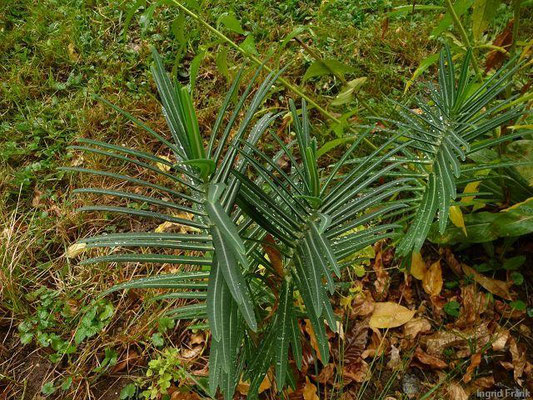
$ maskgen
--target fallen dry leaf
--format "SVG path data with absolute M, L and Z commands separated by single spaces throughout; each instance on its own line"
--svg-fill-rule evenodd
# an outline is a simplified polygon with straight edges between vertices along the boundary
M 439 358 L 426 353 L 419 347 L 417 347 L 414 354 L 415 358 L 416 358 L 422 363 L 431 367 L 431 368 L 438 369 L 443 369 L 447 367 L 448 365 L 447 363 Z
M 399 369 L 402 365 L 402 360 L 400 356 L 400 349 L 393 345 L 391 345 L 390 355 L 390 359 L 388 363 L 387 362 L 387 367 L 394 370 L 395 369 Z
M 376 299 L 381 300 L 385 299 L 388 289 L 390 285 L 390 277 L 388 272 L 384 268 L 383 262 L 382 243 L 378 242 L 375 247 L 375 252 L 376 256 L 373 265 L 373 269 L 376 275 L 376 279 L 374 281 L 374 286 L 376 289 Z
M 451 249 L 447 247 L 447 248 L 442 249 L 442 247 L 440 250 L 440 254 L 443 255 L 448 265 L 456 275 L 460 276 L 462 273 L 461 263 L 457 260 Z
M 333 363 L 329 363 L 324 367 L 323 367 L 318 376 L 314 377 L 314 379 L 318 382 L 323 384 L 329 382 L 334 375 L 335 369 L 335 364 Z
M 199 332 L 191 334 L 190 341 L 190 345 L 204 344 L 205 342 L 205 334 L 201 331 L 199 331 Z
M 112 372 L 115 373 L 119 372 L 134 365 L 138 364 L 139 355 L 134 349 L 133 351 L 129 351 L 126 356 L 126 358 L 120 361 L 113 367 Z
M 389 28 L 389 18 L 387 17 L 386 16 L 382 22 L 381 27 L 382 32 L 381 33 L 381 37 L 382 41 L 384 39 L 387 32 Z
M 375 302 L 372 296 L 369 292 L 364 292 L 358 294 L 354 299 L 352 303 L 352 316 L 366 316 L 371 314 L 374 310 L 375 306 Z
M 427 268 L 425 263 L 420 253 L 418 252 L 413 252 L 411 258 L 411 264 L 410 271 L 413 276 L 414 277 L 419 280 L 423 279 L 426 272 L 427 272 Z
M 420 333 L 425 333 L 431 331 L 431 323 L 427 319 L 423 318 L 414 318 L 406 323 L 404 326 L 404 335 L 413 339 Z
M 412 310 L 393 302 L 379 302 L 375 303 L 375 307 L 369 322 L 369 327 L 379 329 L 388 328 L 395 328 L 403 325 L 412 319 L 416 311 Z
M 450 400 L 468 400 L 468 395 L 462 387 L 458 383 L 450 382 L 452 383 L 447 384 L 446 388 L 449 399 Z
M 473 284 L 461 287 L 461 291 L 462 305 L 460 315 L 456 322 L 455 326 L 459 328 L 466 328 L 472 326 L 475 322 L 480 320 L 481 315 L 487 310 L 491 300 L 485 294 L 478 291 L 476 285 Z
M 259 394 L 271 388 L 272 385 L 271 380 L 270 373 L 265 376 L 258 390 Z M 237 387 L 237 391 L 243 395 L 247 395 L 249 390 L 250 384 L 248 381 L 244 381 L 241 379 L 238 384 Z
M 322 361 L 322 356 L 320 352 L 318 344 L 311 322 L 307 319 L 305 319 L 305 323 L 304 325 L 305 331 L 309 334 L 310 338 L 310 342 L 312 347 L 316 353 L 318 357 L 319 360 Z
M 442 289 L 443 285 L 441 265 L 440 260 L 438 260 L 430 266 L 424 275 L 422 281 L 425 292 L 432 296 L 438 296 Z
M 317 394 L 317 390 L 316 386 L 312 383 L 310 381 L 308 377 L 306 377 L 306 382 L 303 389 L 303 399 L 306 400 L 319 400 L 319 398 Z
M 457 351 L 456 355 L 460 358 L 470 356 L 471 352 L 469 345 L 469 341 L 476 344 L 477 349 L 480 349 L 490 341 L 490 334 L 486 324 L 480 324 L 477 327 L 460 331 L 439 331 L 430 336 L 424 338 L 424 342 L 429 353 L 433 355 L 440 356 L 444 350 L 450 347 L 456 347 Z
M 492 349 L 495 351 L 502 351 L 505 347 L 509 338 L 510 334 L 509 330 L 504 329 L 496 333 L 492 342 Z
M 505 319 L 522 319 L 527 311 L 525 310 L 520 310 L 513 307 L 507 302 L 496 300 L 494 303 L 494 308 L 501 317 Z
M 486 277 L 482 275 L 469 266 L 462 264 L 462 267 L 465 274 L 471 277 L 480 285 L 491 293 L 507 300 L 512 300 L 509 290 L 511 284 L 506 282 Z
M 355 362 L 349 363 L 350 364 L 345 364 L 343 368 L 342 373 L 343 378 L 348 380 L 358 382 L 356 383 L 361 383 L 369 379 L 371 375 L 369 365 L 364 359 L 360 359 Z
M 487 56 L 485 66 L 485 72 L 488 73 L 491 69 L 500 67 L 505 59 L 508 55 L 508 53 L 505 53 L 498 50 L 492 50 Z M 493 45 L 501 48 L 508 49 L 512 42 L 512 33 L 514 22 L 514 20 L 511 20 L 506 27 L 503 32 L 498 35 L 494 41 Z
M 201 398 L 197 393 L 193 392 L 186 392 L 188 393 L 182 392 L 177 392 L 177 391 L 173 393 L 172 394 L 170 398 L 172 400 L 201 400 Z
M 512 363 L 514 371 L 514 378 L 516 382 L 520 384 L 521 382 L 520 378 L 522 377 L 527 362 L 526 357 L 526 347 L 523 343 L 519 344 L 516 342 L 515 338 L 511 336 L 509 340 L 509 348 L 512 358 Z
M 199 228 L 188 226 L 178 223 L 166 221 L 156 227 L 155 232 L 158 233 L 166 232 L 174 228 L 178 228 L 178 233 L 198 232 L 202 231 Z M 193 214 L 185 212 L 173 214 L 173 217 L 176 217 L 184 219 L 192 220 L 194 216 Z
M 85 251 L 87 245 L 88 244 L 84 243 L 79 242 L 81 243 L 76 243 L 68 247 L 67 252 L 66 250 L 65 256 L 70 259 L 76 257 Z
M 370 343 L 366 349 L 365 349 L 361 355 L 361 358 L 365 359 L 371 357 L 379 356 L 383 356 L 386 352 L 389 347 L 389 340 L 385 337 L 381 333 L 378 329 L 372 329 L 372 334 L 371 338 Z
M 166 163 L 158 162 L 156 162 L 156 165 L 161 171 L 166 172 L 170 171 L 171 167 L 171 166 Z M 169 162 L 172 162 L 169 157 L 168 157 L 164 155 L 159 155 L 158 157 Z
M 366 347 L 367 342 L 368 338 L 368 323 L 366 319 L 365 321 L 358 323 L 354 323 L 351 325 L 351 329 L 348 330 L 345 335 L 344 346 L 342 357 L 345 362 L 353 362 L 359 359 Z M 335 347 L 334 353 L 337 358 L 341 357 L 341 354 L 339 354 L 339 350 Z
M 191 360 L 198 357 L 202 352 L 204 348 L 203 349 L 203 346 L 196 345 L 198 346 L 194 346 L 191 348 L 182 348 L 180 352 L 180 358 L 186 360 L 190 361 Z
M 482 357 L 481 358 L 481 353 L 476 353 L 472 355 L 470 360 L 470 364 L 467 368 L 466 372 L 462 380 L 466 383 L 470 382 L 472 379 L 472 375 L 475 369 L 480 365 Z
M 475 393 L 480 390 L 487 389 L 493 387 L 495 383 L 495 380 L 493 376 L 485 376 L 487 377 L 482 377 L 474 380 L 467 386 L 465 390 L 468 395 Z
M 276 272 L 279 277 L 284 277 L 284 271 L 282 257 L 278 247 L 271 234 L 267 234 L 263 240 L 262 246 L 267 255 L 270 262 L 273 268 Z

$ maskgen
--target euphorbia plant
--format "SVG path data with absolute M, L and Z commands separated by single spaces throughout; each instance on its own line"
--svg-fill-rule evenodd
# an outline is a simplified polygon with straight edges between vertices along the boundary
M 512 71 L 498 74 L 480 87 L 473 86 L 468 80 L 468 55 L 457 82 L 450 55 L 446 50 L 441 57 L 440 89 L 432 91 L 433 106 L 421 104 L 422 114 L 403 113 L 404 122 L 396 122 L 399 129 L 382 138 L 382 144 L 366 156 L 357 155 L 371 130 L 363 131 L 334 165 L 321 169 L 305 101 L 300 110 L 290 101 L 294 140 L 288 142 L 269 128 L 277 116 L 268 113 L 259 118 L 255 116 L 277 76 L 270 73 L 245 107 L 260 69 L 238 100 L 232 113 L 228 108 L 239 88 L 240 74 L 230 88 L 210 134 L 209 142 L 205 145 L 188 89 L 170 81 L 156 52 L 153 72 L 172 139 L 167 139 L 130 115 L 114 107 L 145 129 L 173 152 L 174 161 L 148 153 L 86 139 L 76 148 L 138 165 L 173 183 L 170 187 L 161 184 L 111 172 L 72 168 L 67 169 L 115 178 L 145 188 L 145 194 L 95 188 L 83 188 L 75 191 L 113 196 L 148 205 L 150 210 L 124 207 L 88 206 L 81 210 L 119 212 L 194 227 L 194 233 L 136 232 L 104 235 L 81 240 L 89 247 L 150 248 L 151 252 L 118 253 L 87 259 L 82 263 L 109 262 L 149 262 L 181 264 L 180 272 L 153 276 L 119 284 L 107 292 L 130 288 L 174 289 L 160 298 L 195 298 L 194 304 L 175 309 L 172 313 L 175 318 L 207 319 L 212 335 L 209 360 L 209 388 L 213 396 L 219 387 L 226 398 L 231 399 L 239 379 L 250 380 L 249 397 L 255 397 L 268 370 L 274 365 L 276 387 L 279 392 L 289 383 L 294 385 L 294 376 L 288 363 L 289 351 L 300 369 L 302 360 L 300 320 L 305 317 L 311 322 L 322 361 L 327 363 L 329 352 L 326 325 L 335 332 L 338 322 L 329 299 L 337 288 L 336 281 L 360 250 L 380 240 L 397 236 L 399 215 L 414 220 L 399 247 L 404 254 L 420 248 L 438 209 L 441 229 L 460 182 L 456 178 L 463 172 L 467 179 L 471 170 L 459 162 L 474 152 L 518 136 L 514 133 L 504 139 L 488 137 L 494 128 L 520 114 L 521 110 L 503 110 L 513 99 L 488 106 L 503 89 Z M 277 151 L 268 155 L 257 142 L 266 131 L 271 135 Z M 190 219 L 174 215 L 175 210 L 193 215 Z M 288 169 L 280 166 L 280 159 L 287 159 Z

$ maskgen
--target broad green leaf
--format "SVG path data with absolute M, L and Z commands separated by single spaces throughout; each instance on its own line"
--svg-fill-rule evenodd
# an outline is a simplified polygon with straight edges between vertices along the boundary
M 472 213 L 464 216 L 465 224 L 468 236 L 465 235 L 462 229 L 455 226 L 449 226 L 442 235 L 438 234 L 434 225 L 429 234 L 429 238 L 432 242 L 451 245 L 459 243 L 482 243 L 492 241 L 502 237 L 515 237 L 525 235 L 533 232 L 533 198 L 530 199 L 497 213 L 485 212 Z
M 186 45 L 187 41 L 185 33 L 185 16 L 183 12 L 179 11 L 177 16 L 172 23 L 171 27 L 173 33 L 175 37 L 182 46 Z
M 439 36 L 450 27 L 453 23 L 452 17 L 448 11 L 439 23 L 432 31 L 430 36 L 435 38 Z M 462 16 L 472 5 L 475 0 L 457 0 L 453 6 L 454 10 L 458 17 Z
M 208 227 L 202 223 L 187 219 L 176 217 L 169 215 L 157 212 L 146 211 L 132 208 L 125 207 L 103 206 L 84 206 L 76 210 L 81 211 L 103 211 L 121 213 L 129 215 L 139 216 L 161 220 L 192 227 L 202 229 L 204 229 Z
M 284 280 L 280 294 L 278 311 L 276 323 L 277 327 L 275 358 L 276 383 L 279 391 L 284 387 L 288 364 L 288 350 L 290 338 L 290 334 L 292 319 L 292 289 L 291 284 Z
M 310 29 L 306 26 L 298 26 L 292 30 L 283 40 L 280 45 L 280 50 L 284 48 L 293 38 Z
M 253 304 L 250 297 L 249 291 L 242 272 L 239 267 L 234 252 L 239 250 L 234 248 L 230 241 L 223 237 L 223 231 L 216 226 L 212 226 L 211 231 L 218 264 L 217 267 L 221 269 L 225 281 L 232 295 L 252 331 L 257 331 L 257 324 L 254 311 Z
M 152 74 L 157 86 L 160 97 L 165 111 L 165 115 L 176 145 L 181 149 L 183 149 L 185 154 L 190 158 L 200 158 L 192 156 L 190 145 L 184 119 L 183 107 L 179 93 L 171 82 L 164 68 L 162 60 L 156 50 L 152 49 L 154 64 L 152 67 Z
M 100 256 L 81 261 L 80 265 L 99 263 L 104 262 L 126 262 L 149 263 L 165 263 L 172 264 L 195 265 L 210 265 L 212 261 L 211 258 L 203 257 L 183 256 L 179 256 L 164 254 L 140 253 L 127 253 L 125 254 L 113 254 L 106 256 Z
M 431 66 L 437 62 L 439 58 L 439 54 L 433 54 L 421 61 L 421 62 L 413 74 L 413 75 L 410 80 L 406 83 L 406 88 L 405 86 L 404 93 L 405 93 L 418 77 Z
M 237 230 L 232 220 L 228 216 L 218 202 L 214 201 L 206 201 L 205 206 L 211 221 L 220 233 L 224 239 L 224 241 L 229 243 L 234 253 L 233 256 L 238 258 L 238 260 L 242 262 L 244 269 L 248 265 L 247 261 L 243 259 L 243 255 L 246 254 L 246 249 L 242 240 L 239 235 Z M 215 185 L 211 185 L 210 191 L 214 190 L 211 188 Z
M 218 19 L 217 24 L 221 24 L 228 29 L 236 33 L 243 35 L 245 34 L 245 32 L 241 26 L 241 25 L 239 21 L 234 14 L 230 13 L 226 13 L 221 15 Z
M 133 17 L 137 11 L 141 8 L 146 6 L 146 0 L 137 0 L 129 9 L 127 13 L 124 21 L 123 34 L 123 39 L 125 42 L 127 34 L 127 33 Z
M 472 26 L 472 30 L 474 37 L 476 40 L 480 39 L 483 33 L 488 27 L 493 18 L 496 16 L 499 7 L 502 1 L 500 0 L 473 0 Z
M 524 139 L 514 141 L 508 144 L 505 149 L 505 155 L 513 160 L 518 161 L 529 161 L 533 160 L 533 140 Z M 516 169 L 529 184 L 533 187 L 533 165 L 524 165 L 515 167 Z
M 151 22 L 156 8 L 159 6 L 159 2 L 155 2 L 150 5 L 139 18 L 139 24 L 141 28 L 141 35 L 144 35 L 149 28 Z
M 351 73 L 355 72 L 355 68 L 351 66 L 344 64 L 338 60 L 332 59 L 327 59 L 323 60 L 318 60 L 313 62 L 308 68 L 305 73 L 301 82 L 305 82 L 310 79 L 314 77 L 320 77 L 326 75 L 334 75 L 344 77 L 345 74 Z
M 200 50 L 196 55 L 191 62 L 190 67 L 190 72 L 189 76 L 190 80 L 190 93 L 194 93 L 195 86 L 200 66 L 204 58 L 205 58 L 206 52 L 205 50 Z
M 242 43 L 240 43 L 239 47 L 249 54 L 255 55 L 259 55 L 258 51 L 257 51 L 254 38 L 252 34 L 249 34 Z
M 216 58 L 216 65 L 219 72 L 229 81 L 230 79 L 230 75 L 227 58 L 228 54 L 228 48 L 224 46 L 222 46 L 218 52 Z
M 326 257 L 332 269 L 340 279 L 341 274 L 339 266 L 338 266 L 336 258 L 333 251 L 327 238 L 325 238 L 323 232 L 321 232 L 315 223 L 311 221 L 311 230 L 312 236 L 315 242 L 317 242 L 320 247 L 322 251 L 321 253 Z
M 207 309 L 209 326 L 213 335 L 213 339 L 218 342 L 222 339 L 223 319 L 229 303 L 228 297 L 230 294 L 224 279 L 222 271 L 217 262 L 212 268 L 209 277 L 209 282 L 207 298 Z
M 318 158 L 327 153 L 336 147 L 353 141 L 355 140 L 355 137 L 351 136 L 350 137 L 346 137 L 334 139 L 327 142 L 317 151 L 317 158 Z
M 206 213 L 202 211 L 193 208 L 182 206 L 173 202 L 166 201 L 151 197 L 132 193 L 112 190 L 108 190 L 96 188 L 82 188 L 78 189 L 74 189 L 73 193 L 92 193 L 96 194 L 105 195 L 115 196 L 121 198 L 125 198 L 131 200 L 137 201 L 141 203 L 146 203 L 156 205 L 167 208 L 177 209 L 178 210 L 196 215 L 206 215 Z
M 359 91 L 366 81 L 368 79 L 365 77 L 361 77 L 350 81 L 347 84 L 330 104 L 330 105 L 335 106 L 343 105 L 349 103 L 352 99 L 354 95 Z
M 301 341 L 301 336 L 297 317 L 292 312 L 290 323 L 291 346 L 293 357 L 296 363 L 298 369 L 301 370 L 302 366 L 302 358 L 303 360 Z

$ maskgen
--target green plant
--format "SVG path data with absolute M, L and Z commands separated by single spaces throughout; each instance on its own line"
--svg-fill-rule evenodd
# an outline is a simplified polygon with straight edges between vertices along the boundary
M 467 52 L 457 78 L 450 50 L 447 46 L 441 53 L 439 64 L 439 90 L 430 87 L 430 101 L 418 101 L 416 112 L 398 104 L 402 121 L 393 121 L 398 127 L 398 132 L 403 132 L 404 142 L 408 141 L 408 149 L 404 150 L 406 165 L 412 162 L 410 174 L 418 177 L 420 184 L 415 216 L 405 236 L 401 241 L 397 249 L 400 254 L 407 254 L 412 250 L 419 251 L 427 236 L 434 218 L 438 216 L 438 230 L 442 235 L 447 227 L 451 207 L 458 196 L 457 186 L 464 186 L 470 182 L 496 179 L 501 169 L 516 164 L 499 157 L 484 165 L 468 161 L 473 160 L 486 149 L 496 148 L 504 143 L 522 136 L 526 133 L 525 129 L 506 134 L 494 134 L 495 130 L 505 124 L 515 120 L 523 114 L 523 105 L 515 102 L 519 96 L 514 96 L 500 101 L 498 97 L 512 82 L 510 78 L 521 65 L 513 60 L 481 84 L 470 77 L 469 70 L 471 53 Z M 484 169 L 498 172 L 476 177 L 476 172 Z
M 270 262 L 260 253 L 254 255 L 258 262 L 267 268 L 263 276 L 271 290 L 274 301 L 273 310 L 265 321 L 264 335 L 255 346 L 254 361 L 244 369 L 244 377 L 251 380 L 249 396 L 254 397 L 271 364 L 275 366 L 277 387 L 280 391 L 293 374 L 288 370 L 288 354 L 289 344 L 297 365 L 301 367 L 301 343 L 298 319 L 303 313 L 294 303 L 295 292 L 301 296 L 305 309 L 305 317 L 310 319 L 323 363 L 328 363 L 329 347 L 324 322 L 335 332 L 337 328 L 337 318 L 333 312 L 327 292 L 332 296 L 336 289 L 334 276 L 341 277 L 343 267 L 351 264 L 350 257 L 370 244 L 392 236 L 397 225 L 386 221 L 406 205 L 401 201 L 383 202 L 409 188 L 410 177 L 402 178 L 379 184 L 399 164 L 385 161 L 393 157 L 400 149 L 385 150 L 395 140 L 395 136 L 369 155 L 355 160 L 351 157 L 367 135 L 363 133 L 331 168 L 325 170 L 318 168 L 316 139 L 311 137 L 311 130 L 305 100 L 302 104 L 301 115 L 292 101 L 290 103 L 296 140 L 286 145 L 280 137 L 272 133 L 274 139 L 281 149 L 275 157 L 270 157 L 259 149 L 250 147 L 254 157 L 246 155 L 254 181 L 238 171 L 233 171 L 242 184 L 236 203 L 260 226 L 270 235 L 265 245 Z M 291 170 L 287 173 L 277 165 L 276 161 L 281 155 L 290 161 Z M 295 160 L 298 154 L 302 162 Z M 215 347 L 218 352 L 225 351 Z
M 145 248 L 145 247 L 194 252 L 194 255 L 177 255 L 170 253 L 134 253 L 114 254 L 84 260 L 83 264 L 103 262 L 154 262 L 200 266 L 203 270 L 151 277 L 115 286 L 112 290 L 135 287 L 174 288 L 185 288 L 198 290 L 175 292 L 172 297 L 205 299 L 206 278 L 210 277 L 207 303 L 211 313 L 220 314 L 219 307 L 231 304 L 235 312 L 243 316 L 252 332 L 258 329 L 250 288 L 243 275 L 249 271 L 247 250 L 230 215 L 234 213 L 234 202 L 240 182 L 231 174 L 231 170 L 244 170 L 245 164 L 240 160 L 235 164 L 238 153 L 235 144 L 250 131 L 245 143 L 253 146 L 276 117 L 268 112 L 252 125 L 253 118 L 278 74 L 270 73 L 254 95 L 241 123 L 237 125 L 237 120 L 259 74 L 259 68 L 237 103 L 233 112 L 229 113 L 228 108 L 238 89 L 241 74 L 236 78 L 229 91 L 212 130 L 210 143 L 204 148 L 191 97 L 187 88 L 173 85 L 165 72 L 159 55 L 154 51 L 155 64 L 152 70 L 163 104 L 163 108 L 172 136 L 172 142 L 164 138 L 143 123 L 123 111 L 118 110 L 153 135 L 173 152 L 175 162 L 143 152 L 91 140 L 81 140 L 85 144 L 94 146 L 73 146 L 73 148 L 117 159 L 142 167 L 177 186 L 181 191 L 130 176 L 80 168 L 64 168 L 69 170 L 116 178 L 154 191 L 145 195 L 130 192 L 92 188 L 76 189 L 77 193 L 91 193 L 114 196 L 143 204 L 191 214 L 192 219 L 174 216 L 171 212 L 157 212 L 128 207 L 84 206 L 81 211 L 103 211 L 116 212 L 184 225 L 202 232 L 198 234 L 148 233 L 131 233 L 106 235 L 84 240 L 86 248 L 104 247 Z M 205 315 L 205 302 L 178 310 L 177 316 L 183 318 L 197 318 Z M 220 339 L 221 331 L 227 332 L 226 321 L 210 318 L 211 329 L 215 338 Z M 169 201 L 157 198 L 160 192 L 179 200 Z M 232 135 L 234 139 L 224 153 Z M 250 151 L 247 147 L 241 154 L 244 155 Z M 224 126 L 225 118 L 230 119 Z M 233 219 L 240 218 L 238 213 Z
M 38 302 L 35 313 L 25 319 L 18 327 L 21 343 L 25 345 L 31 343 L 34 339 L 39 346 L 44 347 L 50 347 L 54 352 L 49 355 L 49 359 L 53 362 L 57 362 L 65 355 L 73 354 L 76 350 L 76 345 L 64 339 L 58 334 L 59 328 L 64 319 L 69 319 L 73 316 L 67 302 L 62 299 L 59 292 L 42 287 L 26 295 L 26 300 L 33 302 Z
M 469 165 L 463 171 L 457 158 L 465 159 L 472 153 L 520 136 L 514 133 L 498 138 L 487 137 L 494 129 L 520 115 L 521 108 L 501 111 L 512 104 L 513 98 L 489 105 L 505 87 L 516 67 L 498 73 L 479 87 L 470 82 L 467 56 L 457 83 L 450 53 L 447 49 L 441 56 L 440 89 L 431 91 L 433 105 L 420 104 L 423 114 L 401 112 L 405 122 L 393 121 L 400 127 L 369 155 L 359 156 L 359 149 L 372 130 L 364 131 L 335 164 L 325 169 L 319 167 L 316 140 L 312 136 L 306 101 L 300 110 L 290 101 L 294 139 L 288 143 L 269 129 L 276 117 L 268 113 L 251 124 L 277 75 L 271 72 L 253 97 L 247 110 L 243 107 L 258 75 L 258 71 L 237 102 L 235 111 L 229 113 L 227 109 L 238 89 L 240 73 L 228 92 L 205 148 L 188 89 L 172 83 L 164 71 L 160 58 L 154 50 L 155 65 L 152 70 L 172 137 L 170 141 L 122 110 L 112 107 L 149 132 L 173 153 L 174 161 L 148 153 L 87 139 L 73 148 L 121 160 L 155 174 L 158 183 L 112 172 L 72 168 L 66 169 L 110 177 L 135 185 L 136 192 L 92 188 L 76 189 L 74 192 L 113 196 L 148 207 L 85 206 L 80 210 L 116 212 L 184 225 L 191 233 L 136 232 L 104 235 L 81 240 L 86 248 L 148 248 L 153 251 L 115 253 L 83 260 L 82 264 L 105 262 L 139 262 L 191 265 L 179 272 L 148 277 L 115 285 L 105 293 L 131 288 L 174 289 L 156 298 L 163 299 L 189 298 L 198 302 L 172 310 L 168 317 L 186 319 L 208 319 L 212 336 L 209 360 L 209 390 L 213 396 L 219 388 L 227 399 L 232 398 L 239 379 L 251 380 L 248 397 L 254 398 L 269 368 L 274 365 L 277 391 L 281 392 L 287 384 L 294 386 L 294 378 L 288 363 L 289 347 L 299 369 L 303 360 L 299 319 L 308 318 L 311 322 L 322 361 L 328 362 L 329 348 L 325 323 L 335 332 L 338 323 L 328 298 L 337 290 L 334 276 L 341 277 L 343 267 L 350 264 L 352 255 L 380 240 L 395 237 L 398 216 L 415 209 L 413 223 L 399 246 L 402 254 L 421 247 L 438 211 L 440 228 L 446 228 L 448 212 L 456 193 L 460 173 L 467 175 L 480 167 Z M 256 144 L 265 131 L 270 133 L 277 150 L 272 155 Z M 480 168 L 498 169 L 502 164 L 497 162 Z M 280 159 L 288 160 L 289 168 L 280 167 Z M 406 194 L 414 191 L 422 194 L 412 199 Z M 303 306 L 297 308 L 295 301 L 300 296 Z M 161 344 L 162 337 L 156 336 L 154 342 Z M 242 112 L 241 125 L 235 123 Z M 193 216 L 174 215 L 176 211 Z
M 152 382 L 149 387 L 141 393 L 144 398 L 149 399 L 155 399 L 162 394 L 166 394 L 172 382 L 184 379 L 186 375 L 181 364 L 179 356 L 179 350 L 174 348 L 168 348 L 163 350 L 159 357 L 150 361 L 148 365 L 148 369 L 145 376 L 153 381 Z
M 74 337 L 75 344 L 79 344 L 84 340 L 93 336 L 101 331 L 110 321 L 113 316 L 114 310 L 113 305 L 108 301 L 104 299 L 99 299 L 99 300 L 82 309 L 82 317 L 79 325 Z

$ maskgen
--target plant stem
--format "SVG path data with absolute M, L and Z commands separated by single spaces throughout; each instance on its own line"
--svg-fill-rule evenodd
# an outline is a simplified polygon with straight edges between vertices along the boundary
M 446 0 L 446 6 L 454 22 L 454 24 L 458 30 L 463 40 L 466 45 L 466 47 L 472 51 L 472 61 L 475 72 L 478 79 L 482 82 L 482 76 L 474 52 L 474 48 L 473 48 L 467 33 L 458 16 L 452 4 L 451 0 Z
M 516 46 L 518 39 L 519 28 L 520 16 L 520 12 L 521 0 L 513 0 L 512 2 L 514 18 L 512 33 L 512 43 L 510 49 L 510 57 L 513 57 L 516 50 Z
M 183 5 L 177 0 L 171 0 L 178 8 L 205 27 L 209 31 L 256 64 L 263 67 L 267 72 L 272 72 L 272 69 L 266 65 L 257 57 L 243 49 L 236 43 L 217 29 L 212 26 L 196 14 Z M 317 102 L 308 96 L 297 87 L 282 77 L 278 77 L 278 81 L 291 91 L 304 99 L 326 117 L 335 123 L 342 124 L 340 120 L 331 113 L 318 104 Z M 378 149 L 375 145 L 366 138 L 363 141 L 373 149 Z M 358 134 L 352 127 L 347 128 L 353 133 Z

